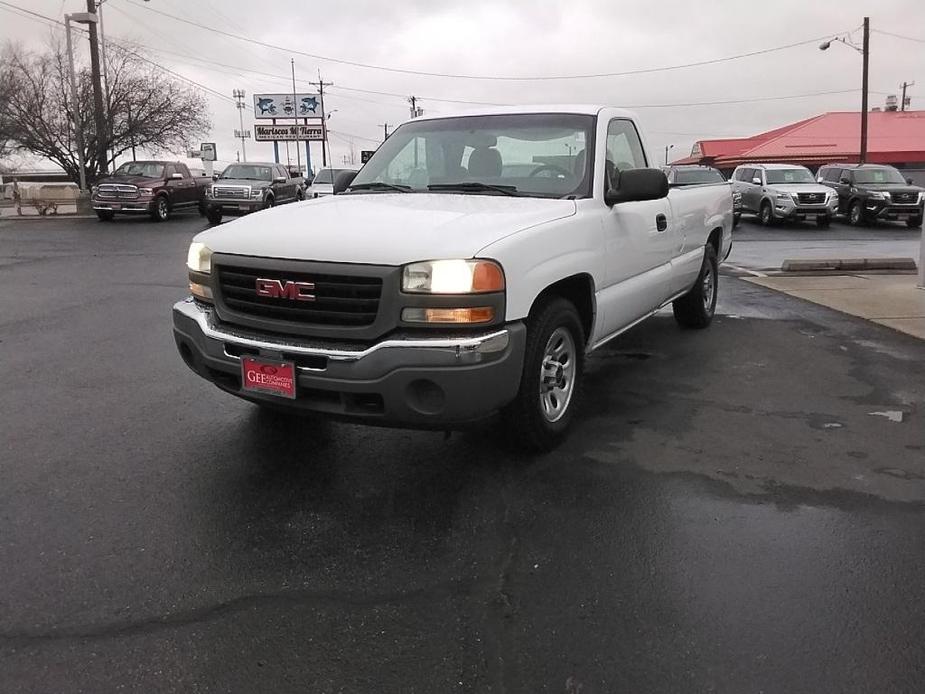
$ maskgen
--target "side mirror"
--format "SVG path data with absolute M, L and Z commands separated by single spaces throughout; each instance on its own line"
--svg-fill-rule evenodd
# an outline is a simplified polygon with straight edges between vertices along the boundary
M 173 173 L 170 177 L 171 180 L 182 180 L 184 177 L 182 173 Z
M 275 183 L 286 183 L 287 179 L 286 178 L 281 176 L 276 176 L 278 177 L 274 177 L 272 182 Z
M 910 178 L 906 178 L 906 183 L 909 185 L 913 185 L 913 180 Z
M 219 174 L 217 173 L 213 173 L 212 176 L 212 180 L 214 181 L 219 179 Z
M 335 178 L 333 184 L 333 194 L 339 194 L 345 191 L 350 185 L 356 176 L 358 172 L 354 171 L 341 171 Z
M 842 177 L 839 179 L 839 183 L 845 185 L 850 185 L 850 178 L 846 177 Z
M 647 168 L 639 169 L 630 169 L 620 172 L 615 187 L 605 192 L 605 203 L 609 206 L 626 202 L 654 200 L 666 197 L 669 191 L 668 179 L 662 170 Z
M 751 182 L 755 185 L 762 185 L 762 179 L 759 177 L 754 177 Z

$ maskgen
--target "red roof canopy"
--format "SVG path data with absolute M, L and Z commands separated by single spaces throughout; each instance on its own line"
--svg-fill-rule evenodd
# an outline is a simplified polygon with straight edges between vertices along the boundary
M 703 140 L 696 144 L 691 156 L 674 163 L 697 163 L 729 168 L 748 162 L 786 162 L 810 164 L 820 164 L 834 161 L 855 162 L 859 160 L 860 138 L 860 114 L 856 112 L 834 112 L 823 114 L 748 138 Z M 868 120 L 868 161 L 872 163 L 901 163 L 925 161 L 925 111 L 908 111 L 904 112 L 870 112 Z

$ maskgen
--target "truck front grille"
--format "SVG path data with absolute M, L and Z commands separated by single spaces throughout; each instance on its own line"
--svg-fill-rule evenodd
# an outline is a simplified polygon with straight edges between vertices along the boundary
M 343 327 L 369 326 L 374 322 L 378 314 L 383 282 L 380 277 L 357 276 L 284 271 L 276 269 L 257 269 L 249 267 L 219 266 L 217 270 L 221 301 L 232 311 L 258 318 L 292 324 Z M 301 282 L 314 284 L 313 300 L 302 301 L 281 297 L 268 297 L 257 294 L 257 279 L 276 280 L 285 287 L 288 282 Z
M 101 184 L 97 191 L 97 197 L 115 199 L 136 199 L 138 196 L 138 189 L 135 185 L 119 184 Z
M 821 192 L 815 193 L 798 193 L 798 200 L 799 204 L 823 204 L 826 198 L 826 194 Z
M 213 194 L 215 198 L 230 199 L 248 200 L 250 196 L 250 189 L 245 187 L 221 186 L 213 186 Z

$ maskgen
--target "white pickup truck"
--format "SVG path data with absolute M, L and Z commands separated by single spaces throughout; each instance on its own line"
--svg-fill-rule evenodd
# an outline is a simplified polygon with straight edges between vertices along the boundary
M 494 109 L 461 115 L 418 118 L 398 127 L 360 172 L 344 172 L 335 183 L 335 195 L 260 212 L 195 236 L 187 255 L 191 296 L 173 306 L 175 342 L 191 370 L 229 393 L 271 409 L 290 408 L 385 425 L 448 429 L 501 412 L 514 439 L 526 449 L 547 450 L 561 441 L 576 411 L 585 355 L 670 303 L 679 324 L 698 329 L 710 324 L 717 296 L 717 265 L 731 250 L 732 192 L 725 182 L 673 188 L 648 154 L 634 115 L 623 110 L 594 105 Z

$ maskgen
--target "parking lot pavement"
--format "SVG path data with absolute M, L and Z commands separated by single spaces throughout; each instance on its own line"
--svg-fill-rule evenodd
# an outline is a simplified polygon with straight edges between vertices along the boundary
M 568 678 L 584 692 L 925 692 L 925 424 L 925 342 L 729 277 L 721 277 L 719 314 L 709 331 L 680 331 L 666 311 L 617 339 L 589 360 L 586 394 L 573 436 L 559 451 L 535 458 L 511 454 L 492 424 L 454 435 L 270 419 L 193 376 L 174 352 L 169 306 L 184 293 L 186 243 L 203 222 L 189 216 L 170 222 L 0 224 L 0 413 L 0 690 L 7 692 L 211 691 L 432 692 L 565 691 Z
M 905 257 L 919 259 L 922 230 L 910 229 L 899 223 L 882 222 L 872 226 L 855 228 L 839 222 L 834 222 L 827 228 L 818 228 L 815 224 L 801 223 L 780 224 L 770 228 L 761 227 L 750 217 L 744 217 L 733 233 L 733 250 L 727 262 L 746 270 L 763 272 L 780 270 L 783 261 L 789 259 Z

